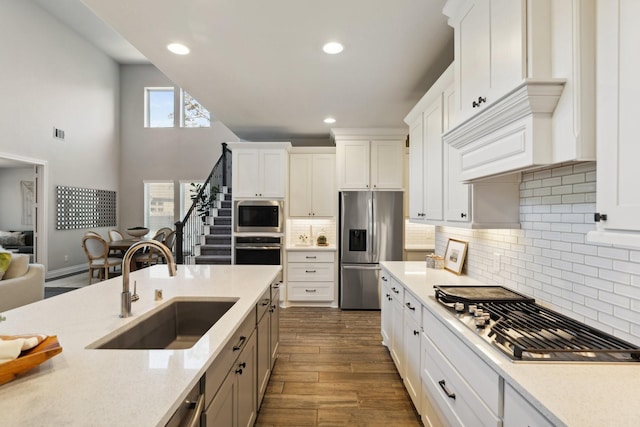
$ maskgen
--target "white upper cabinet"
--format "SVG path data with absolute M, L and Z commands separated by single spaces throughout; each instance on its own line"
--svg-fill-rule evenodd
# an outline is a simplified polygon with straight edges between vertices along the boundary
M 638 101 L 640 90 L 638 77 L 640 73 L 640 58 L 637 53 L 640 42 L 640 28 L 636 19 L 640 14 L 640 2 L 632 0 L 609 0 L 598 1 L 597 16 L 597 49 L 598 53 L 597 70 L 597 150 L 597 211 L 596 218 L 598 231 L 589 233 L 587 239 L 594 241 L 640 247 L 640 192 L 637 187 L 640 177 L 638 162 L 640 158 L 640 145 L 637 138 L 640 133 L 640 105 Z
M 513 174 L 469 184 L 462 181 L 460 154 L 457 150 L 443 143 L 443 133 L 451 126 L 455 108 L 455 90 L 453 73 L 454 65 L 451 65 L 442 75 L 406 117 L 405 122 L 410 125 L 410 167 L 409 200 L 411 221 L 437 225 L 445 225 L 466 228 L 519 228 L 519 190 L 520 174 Z
M 280 199 L 285 197 L 286 187 L 286 179 L 288 175 L 288 152 L 291 143 L 229 143 L 228 145 L 232 152 L 232 190 L 234 198 L 261 198 Z
M 558 2 L 547 0 L 448 0 L 443 11 L 454 29 L 455 84 L 456 102 L 454 124 L 444 137 L 445 143 L 459 151 L 461 180 L 469 181 L 560 162 L 575 160 L 590 160 L 594 158 L 593 34 L 594 0 Z
M 336 147 L 336 163 L 338 186 L 339 190 L 386 190 L 390 189 L 399 190 L 403 189 L 404 163 L 404 151 L 406 131 L 401 129 L 332 129 L 332 134 L 335 139 Z
M 337 196 L 335 182 L 335 153 L 317 153 L 297 152 L 295 147 L 290 154 L 289 181 L 289 216 L 294 217 L 332 217 L 336 216 L 335 207 Z M 319 151 L 336 151 L 330 147 L 328 150 L 322 149 L 315 149 Z

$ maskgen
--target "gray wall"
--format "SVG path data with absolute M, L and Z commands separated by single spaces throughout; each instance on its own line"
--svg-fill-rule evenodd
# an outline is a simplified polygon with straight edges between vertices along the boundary
M 62 271 L 87 261 L 79 243 L 85 230 L 59 231 L 55 230 L 55 186 L 60 185 L 88 187 L 106 190 L 118 190 L 119 129 L 119 74 L 117 64 L 30 1 L 0 1 L 0 16 L 2 16 L 0 57 L 3 62 L 0 68 L 0 91 L 3 101 L 0 105 L 0 127 L 2 134 L 0 141 L 0 157 L 13 156 L 44 161 L 48 178 L 47 186 L 44 190 L 49 214 L 45 224 L 48 259 L 42 259 L 49 269 Z M 67 135 L 64 141 L 53 138 L 53 127 L 63 129 Z
M 508 285 L 529 295 L 571 317 L 640 345 L 640 251 L 612 245 L 596 244 L 587 241 L 587 233 L 595 228 L 593 217 L 596 207 L 596 163 L 589 162 L 551 167 L 523 174 L 520 193 L 521 230 L 465 230 L 454 228 L 436 227 L 436 252 L 443 255 L 449 237 L 458 238 L 469 242 L 466 274 L 480 280 Z M 492 272 L 493 258 L 496 253 L 502 255 L 500 272 Z
M 219 121 L 212 119 L 211 128 L 144 128 L 144 87 L 169 87 L 174 85 L 165 75 L 152 65 L 121 65 L 121 136 L 122 146 L 120 160 L 121 164 L 120 221 L 120 230 L 143 224 L 144 216 L 143 202 L 144 190 L 144 181 L 174 181 L 175 201 L 179 200 L 179 181 L 205 180 L 221 153 L 221 143 L 239 141 L 238 137 Z M 180 203 L 175 203 L 177 211 Z
M 220 142 L 239 140 L 230 130 L 216 120 L 210 129 L 143 129 L 144 86 L 172 86 L 164 75 L 151 65 L 121 66 L 30 1 L 9 0 L 0 3 L 0 15 L 3 19 L 0 35 L 6 42 L 0 48 L 3 65 L 0 69 L 0 90 L 4 102 L 0 106 L 0 129 L 4 130 L 0 143 L 0 157 L 35 161 L 46 166 L 47 186 L 44 190 L 47 208 L 46 228 L 47 258 L 40 260 L 47 265 L 47 277 L 52 277 L 86 268 L 86 258 L 80 243 L 86 230 L 59 231 L 55 229 L 55 190 L 57 185 L 93 188 L 118 192 L 118 228 L 123 229 L 141 223 L 143 218 L 143 180 L 175 180 L 177 192 L 179 180 L 204 179 L 221 153 Z M 52 138 L 54 126 L 65 131 L 65 141 Z M 96 230 L 105 236 L 109 227 Z

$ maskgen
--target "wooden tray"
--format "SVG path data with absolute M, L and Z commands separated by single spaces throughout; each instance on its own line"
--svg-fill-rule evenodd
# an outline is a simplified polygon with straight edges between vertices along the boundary
M 59 343 L 56 336 L 49 336 L 39 344 L 31 349 L 23 351 L 19 357 L 12 361 L 0 364 L 0 385 L 4 384 L 13 380 L 19 375 L 28 371 L 61 352 L 62 348 Z

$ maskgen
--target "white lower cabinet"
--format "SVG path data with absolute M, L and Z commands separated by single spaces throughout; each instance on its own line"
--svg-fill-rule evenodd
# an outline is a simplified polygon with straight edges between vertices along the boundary
M 422 402 L 421 371 L 421 323 L 420 319 L 422 306 L 419 303 L 409 292 L 405 290 L 404 319 L 404 354 L 405 358 L 403 378 L 404 385 L 418 413 L 422 412 L 421 408 Z
M 329 302 L 335 301 L 335 275 L 336 273 L 334 259 L 335 252 L 331 251 L 289 251 L 287 262 L 287 297 L 288 301 Z
M 506 383 L 504 393 L 504 415 L 503 419 L 505 427 L 527 426 L 530 427 L 550 427 L 554 425 L 534 407 L 525 400 L 512 386 Z
M 270 323 L 270 316 L 268 311 L 271 307 L 271 291 L 269 288 L 257 303 L 257 323 L 256 327 L 257 345 L 257 384 L 258 388 L 257 407 L 259 408 L 265 393 L 270 376 L 271 370 L 271 357 L 270 334 L 271 330 Z
M 390 282 L 391 278 L 383 269 L 380 275 L 381 285 L 381 328 L 382 342 L 389 350 L 391 347 L 391 339 L 393 331 L 392 315 L 393 307 L 392 309 L 393 299 L 391 295 Z
M 405 364 L 404 347 L 403 343 L 404 341 L 404 324 L 403 311 L 404 289 L 395 279 L 392 279 L 391 290 L 391 295 L 393 300 L 391 306 L 391 323 L 392 325 L 390 354 L 400 375 L 403 376 L 405 371 L 404 368 Z

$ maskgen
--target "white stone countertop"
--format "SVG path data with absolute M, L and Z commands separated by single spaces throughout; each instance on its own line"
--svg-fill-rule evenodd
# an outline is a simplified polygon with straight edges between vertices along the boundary
M 309 245 L 301 245 L 289 244 L 285 247 L 287 251 L 336 251 L 336 245 L 331 244 L 327 246 Z
M 500 375 L 555 425 L 580 426 L 637 426 L 640 419 L 640 409 L 637 394 L 640 389 L 640 364 L 631 363 L 611 364 L 606 363 L 536 362 L 525 362 L 515 363 L 462 324 L 435 300 L 433 286 L 440 284 L 478 284 L 479 282 L 466 276 L 458 276 L 445 270 L 427 269 L 424 262 L 399 262 L 380 262 L 384 268 L 422 302 L 425 307 L 442 319 L 445 326 Z
M 180 403 L 205 372 L 234 332 L 281 270 L 281 266 L 234 266 L 178 265 L 177 277 L 169 277 L 166 265 L 157 265 L 130 273 L 131 288 L 135 279 L 140 300 L 132 304 L 132 318 L 119 318 L 122 280 L 118 277 L 3 313 L 7 320 L 0 323 L 0 335 L 35 333 L 56 335 L 63 349 L 61 353 L 13 381 L 0 386 L 0 426 L 164 426 Z M 238 298 L 237 302 L 192 348 L 184 350 L 110 350 L 86 349 L 88 345 L 124 326 L 136 321 L 141 315 L 177 297 L 207 297 Z M 154 301 L 154 289 L 163 289 L 163 301 Z

